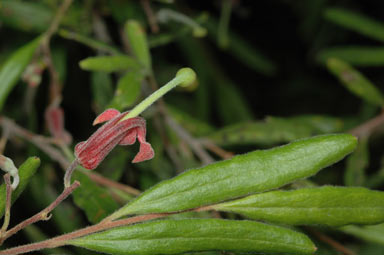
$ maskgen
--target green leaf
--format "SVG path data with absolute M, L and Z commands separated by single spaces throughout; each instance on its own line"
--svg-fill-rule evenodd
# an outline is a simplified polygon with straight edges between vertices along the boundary
M 180 211 L 216 203 L 225 200 L 280 187 L 296 180 L 308 177 L 315 174 L 321 169 L 338 161 L 353 150 L 356 145 L 356 137 L 346 134 L 326 135 L 300 140 L 287 145 L 278 147 L 268 150 L 260 150 L 237 156 L 229 160 L 219 162 L 197 169 L 187 171 L 172 179 L 162 182 L 145 192 L 135 200 L 120 209 L 115 215 L 120 216 L 141 213 L 154 213 Z
M 108 191 L 94 183 L 88 176 L 83 173 L 79 171 L 75 171 L 73 179 L 78 180 L 82 185 L 72 193 L 75 204 L 83 210 L 84 210 L 88 219 L 92 223 L 96 223 L 98 222 L 117 209 L 119 206 L 115 200 L 108 194 Z
M 377 224 L 379 225 L 367 226 L 360 227 L 358 226 L 345 226 L 339 229 L 342 231 L 367 241 L 370 242 L 378 243 L 384 245 L 384 224 Z
M 129 44 L 133 54 L 137 59 L 144 67 L 147 72 L 151 72 L 152 67 L 150 51 L 149 52 L 149 47 L 147 41 L 146 34 L 144 30 L 138 21 L 132 20 L 128 20 L 125 25 L 124 30 L 129 40 Z
M 39 3 L 31 2 L 25 2 L 10 0 L 2 0 L 0 3 L 0 20 L 7 26 L 24 31 L 44 32 L 48 27 L 51 21 L 53 16 L 51 10 L 45 6 Z
M 330 21 L 343 27 L 369 37 L 384 42 L 384 24 L 364 15 L 355 12 L 340 8 L 328 8 L 325 12 L 325 18 Z
M 86 46 L 95 50 L 101 51 L 102 52 L 109 53 L 113 55 L 117 55 L 122 54 L 118 49 L 108 44 L 101 41 L 99 41 L 94 38 L 88 37 L 82 34 L 71 31 L 65 29 L 61 29 L 58 31 L 58 35 L 69 40 L 73 40 Z
M 344 125 L 341 120 L 330 116 L 312 115 L 305 115 L 287 118 L 273 117 L 267 117 L 265 121 L 241 123 L 227 126 L 207 136 L 210 139 L 220 146 L 242 145 L 246 144 L 271 145 L 303 138 L 313 135 L 338 132 L 342 131 Z
M 119 79 L 116 90 L 115 89 L 115 94 L 110 105 L 111 108 L 115 108 L 119 110 L 123 110 L 123 109 L 133 105 L 137 100 L 140 95 L 140 90 L 141 86 L 144 76 L 140 72 L 136 72 L 132 71 L 127 73 Z
M 336 58 L 344 61 L 349 63 L 354 66 L 360 66 L 364 67 L 369 66 L 384 66 L 384 47 L 378 47 L 356 46 L 342 46 L 340 47 L 336 47 L 325 49 L 321 51 L 317 54 L 317 60 L 322 63 L 326 63 L 329 58 Z
M 39 46 L 41 37 L 40 37 L 25 45 L 19 49 L 14 53 L 13 53 L 3 66 L 0 71 L 0 83 L 1 81 L 0 90 L 0 110 L 1 110 L 6 100 L 8 95 L 13 88 L 16 84 L 22 73 L 32 58 L 38 46 Z
M 303 234 L 286 228 L 248 221 L 240 221 L 216 219 L 186 219 L 182 220 L 164 220 L 117 228 L 107 231 L 72 240 L 67 243 L 104 253 L 125 255 L 136 254 L 140 255 L 161 254 L 175 254 L 196 251 L 225 250 L 243 252 L 260 252 L 294 254 L 313 254 L 316 248 L 309 238 Z
M 107 73 L 99 72 L 92 72 L 91 75 L 91 81 L 93 101 L 93 106 L 95 107 L 96 111 L 100 113 L 106 109 L 108 104 L 109 104 L 113 97 L 113 89 L 111 75 Z
M 344 182 L 346 186 L 363 186 L 366 178 L 365 173 L 365 169 L 368 167 L 369 163 L 368 137 L 364 136 L 359 139 L 359 143 L 354 153 L 352 153 L 346 162 L 346 170 L 344 176 Z
M 37 169 L 40 165 L 40 159 L 37 157 L 30 157 L 20 166 L 18 170 L 19 172 L 20 182 L 17 188 L 12 193 L 12 203 L 15 202 L 20 195 L 24 190 L 34 174 L 35 174 Z M 0 186 L 0 217 L 3 216 L 5 208 L 6 187 L 5 183 Z
M 259 73 L 270 76 L 276 73 L 277 67 L 275 63 L 271 60 L 265 56 L 252 44 L 248 42 L 241 36 L 230 32 L 228 37 L 230 38 L 230 42 L 229 46 L 227 50 L 232 56 L 249 68 Z M 211 18 L 206 24 L 209 31 L 208 35 L 210 35 L 212 39 L 216 40 L 218 33 L 218 26 L 217 22 Z
M 365 76 L 345 62 L 339 59 L 332 58 L 327 61 L 327 66 L 330 72 L 334 74 L 347 89 L 351 92 L 369 103 L 379 106 L 384 106 L 384 98 L 382 94 Z
M 114 56 L 104 56 L 90 57 L 80 61 L 79 64 L 83 70 L 94 71 L 112 72 L 128 70 L 139 70 L 139 65 L 136 60 L 131 57 L 124 55 L 116 55 Z
M 339 226 L 351 224 L 375 224 L 384 222 L 384 192 L 374 191 L 365 188 L 351 187 L 336 187 L 326 186 L 318 188 L 306 188 L 290 191 L 273 191 L 254 195 L 241 199 L 212 206 L 216 210 L 238 213 L 252 219 L 285 224 L 298 225 L 319 224 L 331 226 Z

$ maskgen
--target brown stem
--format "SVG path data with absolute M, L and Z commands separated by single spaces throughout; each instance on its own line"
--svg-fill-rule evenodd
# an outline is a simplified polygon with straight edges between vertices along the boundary
M 53 159 L 58 162 L 63 169 L 67 168 L 69 163 L 67 159 L 61 154 L 59 150 L 58 150 L 53 147 L 48 143 L 49 139 L 39 135 L 37 135 L 19 126 L 12 120 L 6 117 L 2 116 L 1 116 L 0 120 L 0 124 L 3 128 L 7 128 L 10 130 L 11 134 L 19 136 L 25 139 L 33 144 L 48 155 Z
M 47 207 L 38 213 L 22 222 L 17 225 L 6 232 L 5 234 L 0 240 L 1 243 L 5 241 L 6 239 L 15 234 L 22 229 L 32 224 L 42 220 L 49 220 L 51 216 L 48 214 L 54 209 L 64 200 L 77 188 L 81 185 L 78 181 L 75 181 L 72 185 L 67 188 L 65 188 L 61 194 Z
M 6 185 L 6 205 L 5 209 L 4 222 L 2 227 L 0 231 L 0 238 L 4 236 L 9 225 L 10 219 L 10 214 L 12 195 L 12 191 L 10 174 L 8 173 L 4 175 L 4 181 Z
M 158 33 L 159 31 L 159 27 L 157 21 L 157 19 L 153 12 L 152 8 L 151 8 L 149 0 L 141 0 L 141 4 L 148 19 L 152 33 Z
M 100 175 L 96 173 L 89 173 L 88 176 L 95 182 L 108 187 L 115 188 L 117 189 L 136 196 L 140 194 L 141 193 L 140 190 L 138 190 L 132 187 L 126 185 L 120 184 L 122 183 L 115 182 Z
M 44 55 L 44 60 L 46 64 L 51 78 L 50 93 L 50 101 L 53 102 L 61 93 L 61 86 L 58 73 L 54 66 L 52 59 L 51 51 L 50 46 L 50 42 L 52 35 L 56 32 L 63 17 L 65 13 L 73 1 L 74 0 L 64 0 L 62 4 L 56 14 L 48 29 L 45 33 L 42 43 L 42 51 Z
M 234 153 L 227 151 L 218 146 L 212 141 L 209 139 L 202 139 L 200 142 L 209 150 L 214 153 L 218 156 L 222 158 L 223 159 L 228 159 L 233 157 L 234 155 Z
M 384 124 L 384 112 L 381 113 L 381 114 L 375 117 L 360 125 L 349 131 L 349 133 L 350 133 L 358 137 L 366 136 L 368 135 L 369 136 L 373 131 L 379 127 Z
M 307 229 L 320 240 L 328 244 L 334 248 L 336 250 L 346 255 L 358 255 L 338 242 L 326 235 L 317 231 L 312 229 Z
M 204 165 L 214 162 L 212 158 L 205 150 L 198 141 L 193 138 L 188 132 L 168 115 L 166 115 L 165 118 L 166 122 L 171 129 L 183 140 L 187 143 L 199 158 Z

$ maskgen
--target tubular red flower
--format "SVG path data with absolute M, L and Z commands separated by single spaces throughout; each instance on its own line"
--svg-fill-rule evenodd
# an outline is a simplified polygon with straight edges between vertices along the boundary
M 128 112 L 121 113 L 114 109 L 108 109 L 98 116 L 94 121 L 94 125 L 107 121 L 104 125 L 97 130 L 88 140 L 78 143 L 75 148 L 75 155 L 79 163 L 84 167 L 88 169 L 92 169 L 96 168 L 114 147 L 119 144 L 122 145 L 130 145 L 136 142 L 136 136 L 140 144 L 140 148 L 138 153 L 135 157 L 132 162 L 136 163 L 151 159 L 154 155 L 154 152 L 150 144 L 145 140 L 146 132 L 146 123 L 144 119 L 140 117 L 136 117 L 121 121 L 120 121 Z

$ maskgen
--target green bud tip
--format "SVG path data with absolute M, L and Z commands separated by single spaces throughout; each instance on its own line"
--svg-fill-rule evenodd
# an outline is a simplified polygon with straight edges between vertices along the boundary
M 196 80 L 196 73 L 190 68 L 182 68 L 177 72 L 176 77 L 181 79 L 183 80 L 179 85 L 182 87 L 187 87 L 193 84 Z

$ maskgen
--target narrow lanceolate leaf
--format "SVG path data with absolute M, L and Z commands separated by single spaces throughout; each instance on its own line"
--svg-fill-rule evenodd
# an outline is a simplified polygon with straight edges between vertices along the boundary
M 109 108 L 113 108 L 117 109 L 121 111 L 135 103 L 139 96 L 140 96 L 140 92 L 141 84 L 143 80 L 144 76 L 139 72 L 129 72 L 119 79 L 116 90 L 115 89 L 115 94 Z
M 361 14 L 355 12 L 340 8 L 328 8 L 325 13 L 325 18 L 330 21 L 343 27 L 354 31 L 361 34 L 372 38 L 380 41 L 384 41 L 384 23 L 375 20 L 371 18 Z
M 129 45 L 131 50 L 133 54 L 146 70 L 146 71 L 150 72 L 152 64 L 151 63 L 151 58 L 149 48 L 147 41 L 146 34 L 140 23 L 134 20 L 130 20 L 126 22 L 124 29 L 129 41 Z
M 374 191 L 365 188 L 351 187 L 336 187 L 327 186 L 318 188 L 306 188 L 290 191 L 273 191 L 254 195 L 241 199 L 212 206 L 217 210 L 238 213 L 252 219 L 260 220 L 285 224 L 299 225 L 318 224 L 333 226 L 338 226 L 352 224 L 375 224 L 384 222 L 384 192 Z
M 172 179 L 162 182 L 145 192 L 135 200 L 116 212 L 116 216 L 139 213 L 147 213 L 180 211 L 216 203 L 225 200 L 276 188 L 299 179 L 313 175 L 323 168 L 338 161 L 353 150 L 356 145 L 356 137 L 346 134 L 338 135 L 325 135 L 297 141 L 287 145 L 267 150 L 261 150 L 237 156 L 229 160 L 219 162 L 197 169 L 190 170 Z
M 224 146 L 250 144 L 267 145 L 271 145 L 286 142 L 290 142 L 294 140 L 315 135 L 339 132 L 343 131 L 344 123 L 339 119 L 330 116 L 310 115 L 304 115 L 289 118 L 269 117 L 264 121 L 240 123 L 227 126 L 219 130 L 208 135 L 207 137 L 219 145 Z
M 367 226 L 361 226 L 363 227 L 356 226 L 350 225 L 352 226 L 345 226 L 339 229 L 341 230 L 341 231 L 370 242 L 372 242 L 384 245 L 384 224 L 377 224 L 379 225 Z
M 2 0 L 0 7 L 0 19 L 4 25 L 20 30 L 30 32 L 44 32 L 48 27 L 52 19 L 53 14 L 51 10 L 44 5 L 43 3 L 35 1 L 31 2 L 24 2 L 9 0 Z
M 19 168 L 19 172 L 20 182 L 17 188 L 12 193 L 12 202 L 14 202 L 24 190 L 32 177 L 36 172 L 36 171 L 40 164 L 40 159 L 37 157 L 29 157 Z M 5 206 L 6 200 L 5 202 L 6 192 L 6 187 L 3 183 L 0 187 L 0 218 L 4 213 Z
M 12 54 L 10 58 L 6 61 L 4 65 L 0 71 L 0 110 L 1 110 L 6 100 L 8 95 L 13 88 L 16 84 L 22 73 L 32 58 L 34 53 L 40 42 L 40 37 L 22 47 Z
M 339 59 L 332 58 L 327 61 L 327 67 L 340 81 L 349 91 L 358 96 L 364 100 L 374 105 L 383 106 L 384 102 L 384 98 L 380 91 L 364 76 L 360 72 L 356 70 L 347 63 Z
M 317 54 L 317 60 L 322 63 L 326 63 L 329 58 L 337 58 L 347 62 L 354 66 L 360 66 L 364 67 L 373 66 L 384 66 L 384 47 L 378 47 L 356 46 L 342 46 L 340 47 L 336 47 L 325 49 L 321 51 Z
M 108 56 L 90 57 L 80 61 L 79 65 L 82 69 L 90 71 L 95 71 L 112 72 L 128 70 L 139 70 L 139 64 L 136 60 L 131 57 L 124 55 L 116 55 L 114 56 Z
M 256 222 L 215 219 L 187 219 L 183 220 L 164 220 L 117 228 L 107 231 L 72 240 L 67 243 L 74 245 L 109 254 L 129 255 L 134 254 L 142 255 L 159 254 L 177 254 L 187 252 L 218 250 L 222 250 L 244 252 L 259 252 L 293 254 L 313 254 L 316 248 L 309 238 L 303 234 L 292 230 L 276 226 L 268 225 Z
M 346 169 L 344 175 L 344 182 L 346 186 L 363 186 L 366 180 L 365 171 L 369 164 L 369 154 L 368 141 L 368 137 L 364 136 L 359 139 L 359 143 L 357 147 L 355 152 L 347 159 L 346 164 Z

